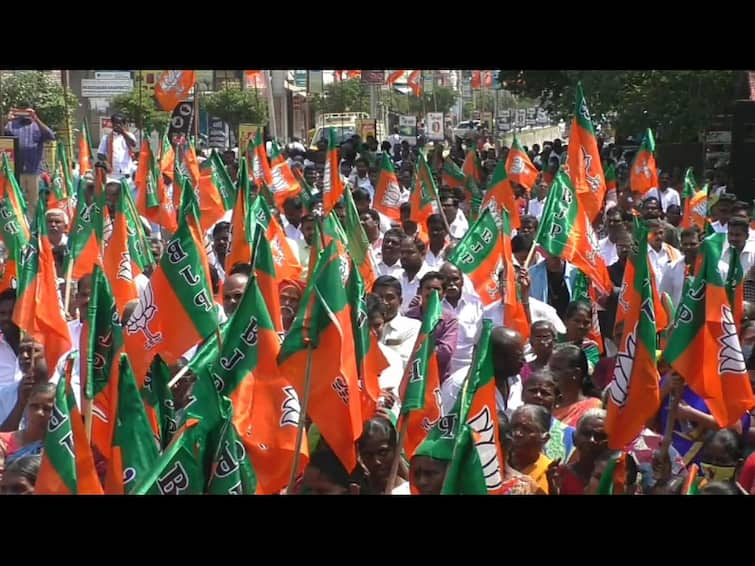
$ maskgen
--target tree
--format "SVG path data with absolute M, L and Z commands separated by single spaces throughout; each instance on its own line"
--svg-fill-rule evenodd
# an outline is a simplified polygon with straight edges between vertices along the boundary
M 53 130 L 64 130 L 66 125 L 65 112 L 67 100 L 69 125 L 75 111 L 79 105 L 78 97 L 68 89 L 65 99 L 62 85 L 45 73 L 40 71 L 27 71 L 10 74 L 3 74 L 0 84 L 0 111 L 5 116 L 12 108 L 17 106 L 21 103 L 28 102 L 35 110 L 40 119 Z
M 159 108 L 154 97 L 145 89 L 140 92 L 139 88 L 135 88 L 132 92 L 114 97 L 111 102 L 111 108 L 115 111 L 120 112 L 126 116 L 127 121 L 136 124 L 137 127 L 148 133 L 155 131 L 162 133 L 170 121 L 171 114 Z
M 268 124 L 268 109 L 264 96 L 255 89 L 248 89 L 242 90 L 236 86 L 226 86 L 225 88 L 210 95 L 200 101 L 211 115 L 221 119 L 228 124 L 232 131 L 238 131 L 239 124 L 244 123 L 263 125 Z
M 574 93 L 577 82 L 581 79 L 593 121 L 600 125 L 613 124 L 619 132 L 638 135 L 648 127 L 653 128 L 657 141 L 666 143 L 697 141 L 700 133 L 708 128 L 714 116 L 730 112 L 735 99 L 745 94 L 739 91 L 742 86 L 741 72 L 731 71 L 503 71 L 498 75 L 503 87 L 515 93 L 539 98 L 541 106 L 557 117 L 570 121 L 574 111 Z
M 390 91 L 384 104 L 391 110 L 400 114 L 422 115 L 426 112 L 440 112 L 447 113 L 455 106 L 457 96 L 455 91 L 451 88 L 440 86 L 435 86 L 432 95 L 424 91 L 418 98 L 411 93 L 407 95 L 394 91 Z
M 337 81 L 326 86 L 323 94 L 315 94 L 310 102 L 312 111 L 316 114 L 327 113 L 356 112 L 369 112 L 370 100 L 370 96 L 368 86 L 362 83 L 361 79 L 348 79 L 350 80 Z

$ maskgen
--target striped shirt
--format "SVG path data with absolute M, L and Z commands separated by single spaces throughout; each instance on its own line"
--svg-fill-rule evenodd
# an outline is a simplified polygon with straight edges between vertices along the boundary
M 18 150 L 16 162 L 17 170 L 18 174 L 31 174 L 33 175 L 41 173 L 41 165 L 43 153 L 43 142 L 55 140 L 55 134 L 48 128 L 42 127 L 33 121 L 26 122 L 24 118 L 18 118 L 6 124 L 5 135 L 16 137 L 18 140 Z

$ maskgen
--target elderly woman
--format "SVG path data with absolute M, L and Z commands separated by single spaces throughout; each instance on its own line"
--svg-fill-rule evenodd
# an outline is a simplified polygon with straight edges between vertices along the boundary
M 361 460 L 368 472 L 367 483 L 371 494 L 385 494 L 387 484 L 395 454 L 397 439 L 396 431 L 392 423 L 385 416 L 375 416 L 364 423 L 363 433 L 357 443 Z M 392 494 L 410 495 L 409 483 L 397 475 L 392 486 Z
M 30 495 L 34 493 L 34 489 L 40 466 L 41 460 L 41 455 L 28 455 L 15 461 L 7 467 L 3 476 L 0 480 L 0 495 Z
M 512 468 L 531 477 L 545 494 L 549 493 L 547 471 L 553 461 L 545 455 L 543 450 L 550 437 L 549 433 L 551 416 L 549 412 L 544 407 L 537 405 L 523 405 L 513 412 L 509 427 L 511 438 L 511 449 L 508 460 Z
M 502 489 L 502 495 L 541 495 L 545 493 L 531 477 L 516 470 L 508 463 L 508 455 L 511 451 L 512 440 L 509 419 L 504 411 L 498 411 L 498 418 L 499 439 L 502 457 L 505 464 L 504 471 L 504 481 Z
M 574 442 L 576 448 L 579 452 L 579 460 L 566 465 L 561 465 L 557 468 L 552 468 L 549 479 L 552 493 L 563 495 L 576 495 L 583 494 L 592 477 L 596 461 L 607 449 L 607 436 L 605 429 L 606 410 L 601 409 L 590 409 L 583 414 L 577 424 Z

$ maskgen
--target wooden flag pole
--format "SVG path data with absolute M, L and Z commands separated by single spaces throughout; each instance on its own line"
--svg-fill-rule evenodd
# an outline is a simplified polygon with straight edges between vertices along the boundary
M 189 372 L 190 367 L 188 364 L 182 368 L 168 383 L 168 388 L 171 388 L 181 379 Z
M 70 258 L 68 267 L 66 272 L 65 285 L 64 312 L 66 319 L 69 312 L 70 300 L 71 296 L 72 276 L 73 272 L 74 262 L 73 258 Z
M 310 341 L 307 346 L 308 349 L 305 373 L 305 378 L 303 395 L 301 403 L 299 419 L 295 444 L 294 458 L 288 483 L 285 494 L 292 494 L 296 480 L 300 457 L 300 453 L 304 432 L 311 388 L 312 361 L 314 348 Z
M 408 415 L 400 417 L 402 423 L 400 428 L 393 460 L 387 482 L 385 494 L 390 495 L 392 494 L 393 488 L 397 475 L 404 443 L 408 427 Z
M 533 242 L 526 258 L 523 267 L 527 270 L 529 266 L 535 253 L 537 245 L 537 241 L 533 241 Z

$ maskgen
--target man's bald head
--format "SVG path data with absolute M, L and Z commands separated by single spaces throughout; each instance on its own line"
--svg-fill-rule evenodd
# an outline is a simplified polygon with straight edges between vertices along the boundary
M 521 334 L 514 330 L 503 327 L 496 327 L 492 330 L 491 337 L 491 344 L 495 377 L 496 381 L 500 382 L 519 374 L 524 363 L 524 342 Z
M 226 315 L 230 317 L 236 310 L 242 298 L 250 276 L 243 273 L 235 273 L 226 279 L 223 290 L 223 305 Z

